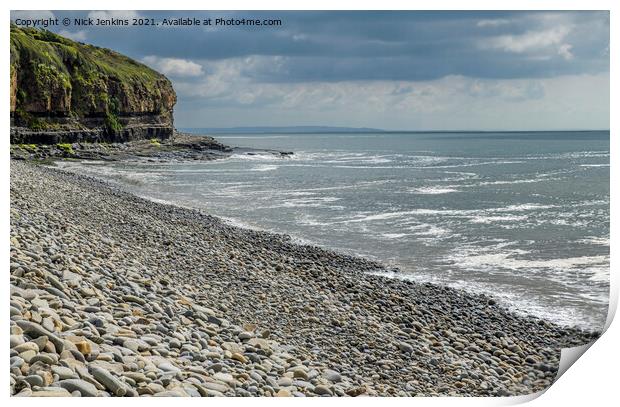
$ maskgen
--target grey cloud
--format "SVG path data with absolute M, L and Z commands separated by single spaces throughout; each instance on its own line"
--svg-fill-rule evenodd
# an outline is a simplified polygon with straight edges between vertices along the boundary
M 140 59 L 150 56 L 191 60 L 217 60 L 255 55 L 283 57 L 285 61 L 281 71 L 274 72 L 258 67 L 256 72 L 247 72 L 248 76 L 256 80 L 276 82 L 363 80 L 421 80 L 436 79 L 448 75 L 462 75 L 477 78 L 540 78 L 568 74 L 605 72 L 609 70 L 609 58 L 605 51 L 609 45 L 609 13 L 603 12 L 268 12 L 233 12 L 141 11 L 140 15 L 153 18 L 192 16 L 201 18 L 223 16 L 283 19 L 282 27 L 224 27 L 208 30 L 203 27 L 159 28 L 90 28 L 87 34 L 87 41 L 115 49 Z M 55 11 L 56 16 L 89 14 L 85 12 Z M 546 46 L 536 46 L 537 41 Z
M 139 16 L 156 18 L 195 16 L 199 18 L 224 16 L 283 19 L 280 27 L 171 28 L 109 27 L 60 27 L 55 30 L 93 44 L 117 50 L 169 74 L 179 95 L 175 116 L 180 127 L 296 124 L 345 125 L 391 128 L 516 128 L 521 124 L 541 128 L 606 128 L 609 122 L 609 12 L 603 12 L 302 12 L 236 12 L 140 11 Z M 57 18 L 87 16 L 89 11 L 52 11 Z M 50 16 L 51 11 L 42 11 L 40 17 Z M 35 17 L 38 12 L 27 12 L 28 17 Z

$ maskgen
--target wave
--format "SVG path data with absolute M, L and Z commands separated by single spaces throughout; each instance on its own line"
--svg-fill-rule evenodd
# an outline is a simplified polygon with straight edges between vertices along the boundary
M 534 183 L 545 182 L 549 180 L 548 178 L 546 179 L 527 179 L 509 180 L 487 181 L 480 182 L 474 185 L 477 186 L 500 185 L 502 185 L 523 184 Z
M 386 239 L 392 240 L 393 239 L 399 239 L 410 235 L 406 233 L 382 233 L 380 236 Z
M 610 238 L 608 237 L 602 237 L 591 236 L 578 240 L 578 242 L 588 244 L 594 245 L 598 245 L 610 247 Z
M 552 290 L 567 287 L 583 296 L 582 303 L 600 303 L 601 289 L 609 280 L 609 238 L 604 236 L 608 232 L 609 199 L 604 188 L 581 198 L 570 193 L 558 197 L 522 193 L 525 187 L 506 188 L 501 185 L 542 183 L 565 178 L 568 173 L 599 174 L 579 167 L 595 166 L 606 167 L 610 164 L 590 164 L 594 159 L 561 163 L 561 167 L 531 161 L 527 158 L 463 158 L 429 155 L 410 156 L 400 153 L 387 154 L 383 152 L 305 151 L 285 159 L 269 154 L 234 154 L 230 159 L 198 163 L 69 163 L 72 169 L 126 185 L 142 196 L 146 194 L 166 198 L 164 203 L 185 204 L 204 209 L 216 215 L 236 217 L 227 221 L 232 225 L 249 229 L 267 230 L 243 221 L 255 222 L 259 225 L 305 235 L 328 247 L 343 246 L 355 251 L 376 253 L 380 258 L 413 263 L 421 279 L 428 281 L 433 272 L 440 283 L 459 285 L 500 295 L 509 302 L 527 307 L 542 307 L 538 313 L 545 311 L 531 292 L 519 291 L 530 281 L 551 286 L 548 297 L 561 295 Z M 543 250 L 539 244 L 549 233 L 564 232 L 567 226 L 573 228 L 567 236 L 577 236 L 565 247 Z M 528 228 L 517 236 L 534 238 L 538 240 L 497 243 L 493 236 L 510 237 L 499 228 Z M 568 314 L 579 308 L 568 305 L 563 317 L 573 325 L 578 318 L 569 319 Z M 376 173 L 348 171 L 339 168 L 377 169 Z M 528 163 L 517 168 L 519 173 L 503 164 Z M 310 167 L 327 167 L 314 172 Z M 489 168 L 462 168 L 483 165 Z M 581 299 L 569 298 L 577 305 Z M 383 168 L 401 171 L 379 171 Z M 557 258 L 535 258 L 552 255 Z M 298 242 L 310 242 L 295 237 Z M 490 195 L 497 190 L 501 195 Z
M 523 161 L 498 160 L 500 161 L 487 161 L 470 163 L 466 163 L 446 165 L 440 165 L 418 166 L 413 166 L 409 168 L 426 169 L 437 169 L 452 168 L 471 167 L 487 165 L 514 164 L 519 164 L 526 163 Z
M 491 270 L 495 272 L 502 269 L 506 269 L 522 272 L 526 270 L 545 269 L 554 271 L 560 280 L 564 281 L 569 270 L 580 273 L 592 273 L 597 279 L 604 277 L 608 282 L 609 274 L 609 256 L 604 255 L 568 257 L 546 259 L 524 258 L 531 255 L 531 252 L 525 249 L 509 248 L 510 243 L 502 243 L 483 248 L 477 247 L 466 247 L 447 257 L 459 268 L 479 271 L 484 270 Z
M 408 231 L 410 231 L 420 240 L 428 242 L 429 240 L 433 241 L 437 240 L 441 240 L 447 237 L 454 237 L 455 235 L 450 229 L 436 225 L 436 224 L 421 223 L 413 226 L 406 227 Z
M 233 154 L 224 160 L 230 161 L 228 160 L 251 161 L 270 161 L 286 159 L 283 157 L 277 157 L 270 153 L 260 152 L 262 153 L 243 154 L 237 153 Z
M 562 153 L 542 154 L 538 154 L 527 155 L 522 157 L 518 157 L 519 159 L 532 160 L 538 160 L 561 159 L 571 159 L 594 158 L 606 158 L 610 157 L 610 151 L 601 150 L 599 151 L 586 151 L 570 152 Z
M 275 165 L 260 165 L 251 169 L 250 170 L 250 171 L 259 172 L 271 171 L 275 170 L 279 168 L 279 166 Z
M 432 195 L 445 194 L 455 192 L 459 192 L 459 190 L 454 188 L 448 187 L 437 187 L 430 186 L 428 187 L 409 188 L 408 191 L 414 194 L 428 195 Z
M 530 203 L 522 204 L 509 205 L 505 207 L 500 207 L 481 209 L 458 210 L 444 209 L 429 209 L 423 208 L 404 211 L 394 211 L 363 215 L 359 215 L 359 217 L 342 221 L 342 223 L 347 223 L 366 222 L 380 220 L 386 220 L 405 217 L 412 215 L 418 215 L 422 216 L 431 215 L 445 215 L 457 217 L 469 217 L 482 215 L 486 215 L 494 213 L 519 212 L 523 212 L 546 209 L 556 208 L 556 205 L 549 205 Z
M 526 220 L 529 218 L 525 215 L 511 215 L 513 216 L 507 215 L 509 216 L 475 216 L 468 220 L 472 223 L 487 224 L 500 224 L 506 222 L 517 222 Z
M 316 208 L 321 207 L 344 208 L 340 206 L 328 205 L 329 203 L 336 202 L 341 200 L 341 198 L 335 197 L 306 197 L 302 198 L 297 198 L 287 199 L 283 202 L 269 207 L 274 208 L 297 208 L 312 207 Z
M 454 177 L 450 176 L 441 179 L 440 181 L 452 182 L 465 181 L 466 181 L 479 178 L 480 176 L 479 174 L 470 172 L 452 171 L 443 171 L 444 174 L 453 174 L 458 175 Z

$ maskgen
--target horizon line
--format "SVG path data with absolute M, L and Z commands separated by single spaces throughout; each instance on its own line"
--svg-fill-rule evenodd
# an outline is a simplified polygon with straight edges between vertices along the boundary
M 410 130 L 403 129 L 391 130 L 378 128 L 364 127 L 330 126 L 313 125 L 309 126 L 301 125 L 294 125 L 292 126 L 243 126 L 221 127 L 177 127 L 181 130 L 208 130 L 211 132 L 223 131 L 232 133 L 237 130 L 247 133 L 272 133 L 268 129 L 279 130 L 291 129 L 288 133 L 333 133 L 337 132 L 350 133 L 356 131 L 363 131 L 367 133 L 377 132 L 384 133 L 496 133 L 522 133 L 531 132 L 542 133 L 565 132 L 596 132 L 605 131 L 610 132 L 610 129 L 543 129 L 450 129 L 432 129 Z M 295 128 L 301 129 L 306 127 L 309 131 L 294 131 Z M 325 130 L 320 130 L 320 128 L 325 128 Z

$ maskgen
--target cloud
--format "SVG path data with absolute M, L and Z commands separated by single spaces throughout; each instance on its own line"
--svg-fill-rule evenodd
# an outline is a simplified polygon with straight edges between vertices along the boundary
M 202 19 L 218 16 L 241 18 L 281 18 L 283 25 L 276 28 L 220 27 L 210 30 L 200 27 L 157 29 L 150 27 L 94 27 L 88 29 L 88 42 L 116 50 L 137 59 L 154 55 L 197 62 L 252 57 L 281 57 L 277 70 L 267 66 L 256 67 L 255 72 L 245 69 L 246 75 L 263 82 L 312 82 L 359 80 L 428 80 L 457 75 L 479 78 L 539 78 L 573 74 L 606 72 L 609 68 L 609 57 L 605 50 L 609 42 L 609 12 L 603 12 L 422 12 L 314 12 L 248 11 L 226 12 L 192 11 L 189 15 Z M 187 11 L 139 11 L 141 17 L 157 19 L 187 17 Z M 85 16 L 89 12 L 57 12 L 60 16 Z M 126 12 L 91 12 L 91 14 L 104 13 L 103 17 L 113 17 Z
M 10 12 L 11 20 L 20 19 L 38 19 L 55 18 L 54 12 L 47 10 L 16 10 Z
M 87 33 L 85 30 L 75 31 L 77 32 L 72 32 L 65 30 L 61 30 L 58 34 L 76 41 L 80 41 L 82 42 L 86 40 L 87 38 Z
M 175 58 L 163 58 L 155 56 L 147 56 L 142 59 L 142 61 L 156 70 L 165 74 L 166 75 L 181 77 L 192 77 L 199 76 L 203 74 L 202 66 L 194 62 L 188 60 Z
M 198 83 L 174 82 L 180 98 L 177 113 L 178 127 L 210 127 L 301 124 L 366 126 L 390 129 L 532 129 L 607 128 L 609 120 L 609 74 L 591 75 L 572 75 L 546 79 L 521 79 L 507 80 L 475 79 L 459 76 L 452 76 L 430 81 L 351 81 L 341 82 L 269 84 L 253 82 L 247 78 L 232 75 L 223 80 L 218 69 L 207 75 Z M 223 68 L 229 62 L 221 62 Z
M 312 107 L 319 107 L 324 110 L 366 109 L 369 105 L 378 111 L 386 111 L 390 110 L 427 112 L 440 110 L 460 95 L 466 95 L 470 98 L 481 99 L 493 99 L 504 102 L 519 102 L 543 98 L 546 92 L 540 80 L 516 80 L 512 81 L 475 79 L 454 75 L 431 81 L 389 81 L 385 80 L 371 81 L 312 82 L 290 83 L 267 83 L 255 80 L 248 72 L 269 66 L 276 70 L 283 62 L 281 57 L 252 56 L 218 61 L 202 61 L 207 74 L 196 80 L 175 80 L 175 87 L 180 97 L 198 101 L 210 106 L 245 107 L 269 107 L 279 110 L 298 109 L 302 111 Z
M 517 35 L 504 35 L 488 38 L 481 41 L 481 46 L 484 48 L 499 49 L 503 51 L 517 53 L 524 53 L 543 50 L 553 46 L 560 45 L 570 31 L 570 27 L 561 26 L 539 31 L 529 31 L 523 34 Z
M 483 20 L 479 20 L 476 24 L 477 27 L 497 27 L 503 25 L 509 24 L 511 20 L 503 19 L 485 19 Z
M 169 11 L 140 11 L 139 17 L 160 19 L 192 16 L 201 19 L 219 16 L 242 18 L 280 18 L 284 24 L 278 27 L 218 27 L 209 31 L 202 27 L 181 27 L 172 29 L 96 27 L 83 28 L 90 43 L 112 49 L 144 62 L 170 76 L 179 97 L 175 115 L 180 126 L 215 126 L 255 125 L 276 120 L 283 125 L 311 123 L 350 125 L 391 128 L 482 128 L 563 127 L 605 127 L 609 120 L 609 12 L 585 11 L 557 12 L 539 11 L 401 11 L 397 12 L 353 11 Z M 132 18 L 139 15 L 135 12 L 56 11 L 57 17 Z
M 464 93 L 469 95 L 478 99 L 494 99 L 506 102 L 518 102 L 539 100 L 545 98 L 545 88 L 543 80 L 481 80 L 471 79 L 464 82 Z
M 574 58 L 574 56 L 571 52 L 571 49 L 574 47 L 570 44 L 561 44 L 558 50 L 558 54 L 564 58 L 566 60 L 570 60 Z

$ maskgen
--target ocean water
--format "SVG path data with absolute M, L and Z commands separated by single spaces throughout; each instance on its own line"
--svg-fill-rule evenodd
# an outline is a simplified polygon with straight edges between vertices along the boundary
M 232 146 L 295 151 L 292 157 L 280 158 L 267 154 L 235 154 L 231 158 L 210 162 L 133 163 L 67 162 L 64 167 L 116 182 L 143 197 L 202 209 L 238 225 L 289 234 L 301 242 L 315 244 L 376 259 L 401 270 L 386 276 L 443 284 L 475 292 L 491 293 L 509 308 L 562 324 L 600 330 L 607 316 L 609 285 L 609 132 L 465 133 L 289 134 L 224 135 L 217 138 Z

